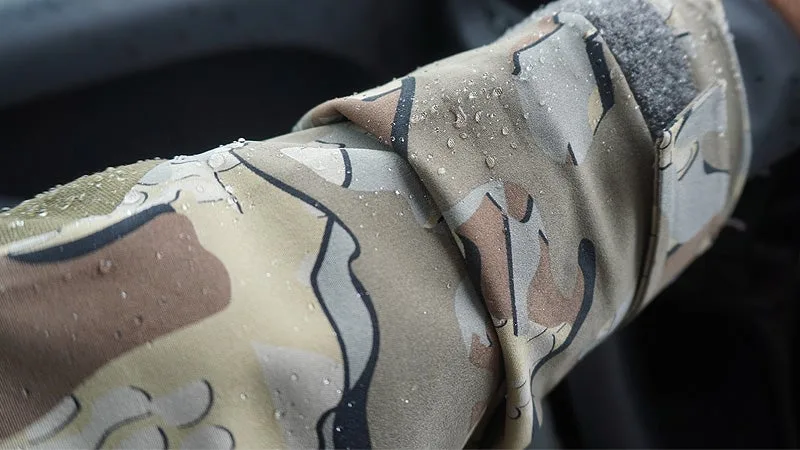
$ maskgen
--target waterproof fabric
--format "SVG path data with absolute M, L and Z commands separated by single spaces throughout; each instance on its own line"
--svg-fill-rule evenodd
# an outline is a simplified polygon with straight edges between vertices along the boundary
M 592 23 L 576 13 L 541 12 L 491 45 L 432 64 L 377 89 L 322 104 L 303 117 L 293 133 L 263 142 L 239 141 L 196 155 L 134 164 L 86 177 L 31 199 L 0 217 L 0 448 L 187 448 L 528 446 L 542 423 L 541 399 L 592 347 L 639 310 L 711 244 L 742 190 L 750 157 L 748 122 L 738 63 L 729 40 L 720 2 L 709 0 L 652 1 L 687 52 L 698 94 L 654 140 L 613 53 Z

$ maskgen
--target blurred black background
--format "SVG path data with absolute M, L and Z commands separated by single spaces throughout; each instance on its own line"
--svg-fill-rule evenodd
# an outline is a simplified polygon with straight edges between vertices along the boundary
M 0 166 L 6 169 L 0 180 L 0 201 L 11 204 L 84 174 L 146 158 L 198 153 L 242 136 L 256 140 L 287 133 L 300 116 L 316 103 L 377 85 L 434 60 L 491 41 L 543 2 L 519 0 L 273 1 L 266 2 L 193 0 L 122 2 L 35 0 L 8 0 L 0 5 Z M 735 226 L 726 227 L 716 245 L 636 319 L 587 356 L 549 397 L 551 436 L 544 445 L 570 447 L 798 447 L 796 347 L 797 302 L 800 294 L 800 185 L 794 180 L 800 169 L 800 156 L 795 154 L 750 181 L 735 215 Z

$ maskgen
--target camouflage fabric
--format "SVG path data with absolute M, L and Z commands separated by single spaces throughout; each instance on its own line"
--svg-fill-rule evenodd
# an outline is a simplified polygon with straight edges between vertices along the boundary
M 730 45 L 720 3 L 712 0 L 655 0 L 665 19 L 691 50 L 691 68 L 700 93 L 657 139 L 652 139 L 624 76 L 600 34 L 584 17 L 573 14 L 541 14 L 493 44 L 443 60 L 377 89 L 324 103 L 303 117 L 293 134 L 261 142 L 241 140 L 198 155 L 116 169 L 53 190 L 0 215 L 0 448 L 89 448 L 460 447 L 470 442 L 483 446 L 524 447 L 542 424 L 541 399 L 585 353 L 641 308 L 709 246 L 742 190 L 749 159 L 749 132 L 738 63 Z M 487 422 L 500 414 L 503 429 L 486 429 Z M 115 206 L 80 203 L 89 195 Z

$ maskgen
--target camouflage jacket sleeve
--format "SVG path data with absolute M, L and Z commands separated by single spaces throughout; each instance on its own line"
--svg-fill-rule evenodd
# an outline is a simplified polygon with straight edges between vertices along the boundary
M 711 243 L 740 194 L 749 161 L 749 134 L 737 60 L 729 41 L 719 0 L 652 0 L 653 7 L 687 51 L 690 75 L 698 89 L 695 97 L 660 130 L 648 129 L 636 95 L 602 34 L 582 15 L 552 9 L 540 12 L 491 45 L 448 58 L 369 92 L 329 101 L 307 113 L 292 134 L 261 142 L 239 141 L 193 156 L 138 163 L 89 176 L 31 199 L 0 215 L 0 447 L 71 448 L 459 447 L 472 440 L 483 446 L 527 446 L 542 422 L 541 399 L 580 358 L 623 321 L 635 314 Z

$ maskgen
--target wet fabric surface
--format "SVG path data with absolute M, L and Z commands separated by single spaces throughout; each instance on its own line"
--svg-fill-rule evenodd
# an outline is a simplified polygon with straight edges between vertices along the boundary
M 460 447 L 475 441 L 484 446 L 523 447 L 531 442 L 544 419 L 540 400 L 584 354 L 642 307 L 710 245 L 741 192 L 749 159 L 749 131 L 738 67 L 718 1 L 655 1 L 666 25 L 685 40 L 697 96 L 654 138 L 616 58 L 592 22 L 576 13 L 543 11 L 493 44 L 440 61 L 373 90 L 324 103 L 305 114 L 292 134 L 261 142 L 240 140 L 200 154 L 112 169 L 54 189 L 0 215 L 0 402 L 0 446 L 43 448 Z M 502 431 L 485 426 L 500 414 Z

